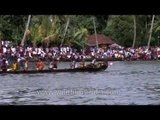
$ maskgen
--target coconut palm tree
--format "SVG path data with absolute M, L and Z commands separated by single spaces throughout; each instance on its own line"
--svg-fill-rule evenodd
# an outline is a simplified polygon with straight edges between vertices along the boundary
M 86 44 L 87 39 L 88 35 L 88 30 L 87 29 L 82 27 L 82 28 L 76 30 L 76 32 L 74 34 L 73 38 L 70 42 L 74 45 L 79 47 L 84 48 L 84 47 Z
M 68 28 L 70 21 L 70 17 L 71 16 L 67 15 L 65 17 L 67 21 L 66 24 L 64 33 L 61 43 L 60 47 L 62 47 L 64 41 Z
M 148 46 L 147 44 L 148 49 L 150 47 L 150 43 L 152 35 L 153 24 L 154 22 L 155 15 L 152 16 L 151 27 L 149 33 Z
M 31 15 L 28 15 L 28 18 L 25 30 L 23 38 L 21 42 L 21 45 L 24 46 L 24 43 L 26 39 L 26 37 L 29 31 L 28 30 L 31 18 Z
M 133 15 L 134 27 L 134 35 L 132 47 L 133 49 L 135 47 L 136 35 L 136 15 Z
M 42 44 L 46 47 L 48 47 L 52 41 L 58 39 L 58 37 L 60 33 L 60 20 L 58 16 L 56 15 L 39 15 L 37 16 L 33 16 L 32 19 L 32 26 L 30 30 L 31 32 L 31 36 L 30 36 L 32 40 L 33 45 L 36 46 L 38 42 L 39 43 Z
M 97 34 L 96 30 L 95 19 L 93 17 L 93 22 L 95 34 L 96 44 L 98 50 L 98 45 Z

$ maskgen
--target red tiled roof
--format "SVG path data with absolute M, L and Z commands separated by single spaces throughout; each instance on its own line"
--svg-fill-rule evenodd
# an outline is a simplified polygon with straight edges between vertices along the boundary
M 97 34 L 97 38 L 98 44 L 103 44 L 110 45 L 114 43 L 111 38 L 106 36 L 102 34 Z M 88 38 L 88 40 L 87 44 L 90 46 L 95 46 L 96 45 L 96 41 L 95 34 L 94 35 L 90 35 Z

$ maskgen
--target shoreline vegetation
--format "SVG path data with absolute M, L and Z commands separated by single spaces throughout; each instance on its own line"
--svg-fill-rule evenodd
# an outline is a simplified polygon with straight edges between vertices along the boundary
M 96 42 L 96 46 L 98 49 L 99 45 L 97 35 L 100 34 L 105 34 L 103 35 L 113 38 L 114 42 L 122 46 L 129 47 L 133 47 L 133 48 L 141 46 L 147 46 L 148 48 L 151 46 L 160 46 L 160 15 L 0 15 L 0 48 L 1 46 L 1 41 L 6 40 L 13 41 L 14 45 L 31 46 L 35 47 L 40 46 L 46 47 L 53 46 L 62 46 L 64 45 L 73 46 L 77 48 L 82 48 L 86 47 L 87 43 L 87 37 L 95 33 Z
M 93 59 L 97 59 L 97 61 L 118 61 L 153 60 L 158 60 L 160 57 L 160 47 L 159 43 L 160 35 L 160 15 L 1 15 L 0 18 L 0 63 L 5 58 L 9 63 L 15 61 L 19 62 L 25 59 L 29 59 L 30 62 L 34 62 L 41 58 L 44 61 L 49 61 L 52 59 L 57 59 L 64 62 L 74 61 L 72 60 L 81 61 L 83 60 L 88 61 L 92 61 Z M 11 42 L 11 44 L 6 44 L 7 40 Z

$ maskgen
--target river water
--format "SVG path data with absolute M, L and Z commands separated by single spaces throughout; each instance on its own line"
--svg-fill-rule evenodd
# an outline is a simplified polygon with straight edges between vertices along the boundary
M 39 74 L 26 74 L 14 75 L 8 74 L 0 75 L 0 104 L 3 105 L 160 105 L 160 63 L 156 61 L 125 61 L 127 62 L 121 61 L 114 61 L 112 66 L 109 66 L 105 71 L 93 73 L 83 72 L 85 73 L 61 73 Z M 65 67 L 69 67 L 68 63 L 60 63 L 59 66 L 61 68 Z

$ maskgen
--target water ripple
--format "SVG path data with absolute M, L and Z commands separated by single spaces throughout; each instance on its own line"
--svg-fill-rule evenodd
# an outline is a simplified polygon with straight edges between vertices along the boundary
M 122 62 L 116 62 L 106 70 L 102 72 L 90 73 L 87 72 L 83 73 L 67 73 L 45 74 L 14 75 L 0 74 L 0 104 L 3 105 L 46 105 L 50 104 L 59 105 L 93 105 L 160 105 L 160 96 L 159 63 L 155 61 L 142 61 L 144 62 L 138 61 L 134 62 L 128 61 Z M 68 63 L 61 63 L 61 66 L 68 66 Z

